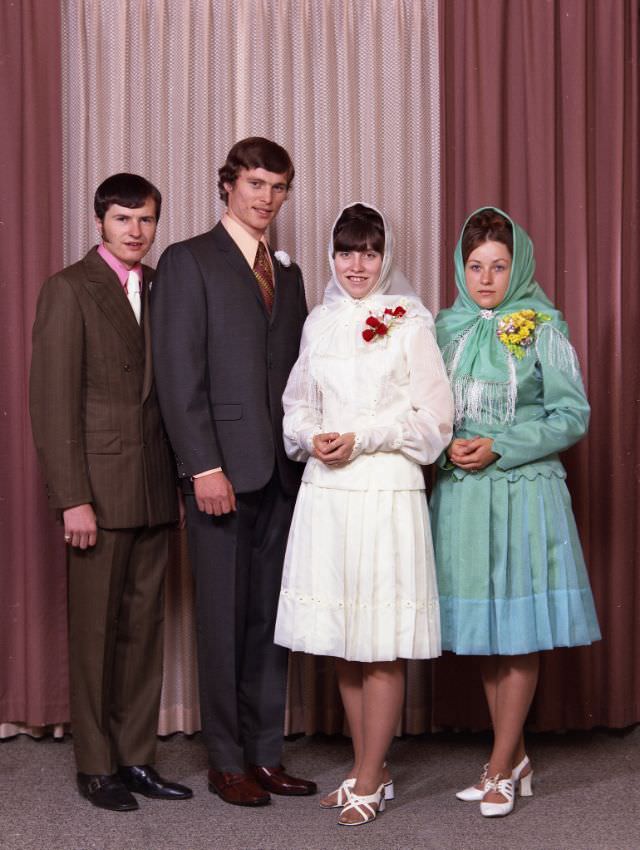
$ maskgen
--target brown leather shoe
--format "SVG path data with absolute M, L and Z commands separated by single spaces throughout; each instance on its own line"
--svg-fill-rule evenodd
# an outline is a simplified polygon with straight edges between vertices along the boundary
M 286 773 L 282 765 L 275 767 L 248 765 L 248 772 L 263 788 L 272 793 L 280 795 L 295 796 L 311 795 L 317 793 L 317 786 L 315 782 L 309 781 L 291 776 Z
M 270 795 L 249 775 L 242 773 L 220 772 L 211 768 L 208 772 L 209 789 L 212 793 L 216 793 L 223 801 L 234 805 L 245 806 L 262 806 L 270 803 Z

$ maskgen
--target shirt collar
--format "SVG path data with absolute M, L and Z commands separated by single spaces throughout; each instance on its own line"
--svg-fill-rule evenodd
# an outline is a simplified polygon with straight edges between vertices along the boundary
M 112 254 L 104 244 L 100 244 L 97 249 L 99 255 L 116 274 L 122 286 L 125 287 L 128 279 L 129 271 L 135 271 L 138 275 L 142 283 L 143 277 L 142 264 L 138 263 L 131 268 L 129 268 L 120 260 Z
M 258 241 L 249 233 L 236 221 L 226 212 L 222 217 L 221 222 L 245 258 L 250 267 L 253 269 L 258 248 L 259 241 L 263 243 L 267 249 L 267 255 L 271 264 L 271 261 L 268 243 L 264 235 Z

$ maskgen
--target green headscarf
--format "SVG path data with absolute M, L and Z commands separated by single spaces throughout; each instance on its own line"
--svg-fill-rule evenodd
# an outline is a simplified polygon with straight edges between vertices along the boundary
M 559 368 L 577 375 L 577 365 L 574 352 L 567 339 L 567 327 L 560 312 L 553 305 L 534 278 L 535 264 L 532 241 L 526 232 L 503 211 L 488 205 L 473 212 L 465 222 L 454 253 L 456 285 L 459 293 L 452 307 L 439 312 L 436 321 L 436 331 L 439 345 L 443 352 L 454 394 L 457 425 L 465 418 L 495 424 L 513 421 L 517 393 L 516 358 L 499 339 L 497 333 L 499 321 L 506 316 L 528 309 L 545 316 L 545 320 L 535 328 L 534 343 L 526 352 L 525 357 L 537 356 L 547 359 Z M 472 299 L 467 290 L 462 252 L 462 238 L 470 218 L 485 210 L 497 212 L 511 223 L 513 234 L 513 254 L 509 284 L 504 300 L 493 310 L 483 309 Z M 545 345 L 538 344 L 544 335 Z

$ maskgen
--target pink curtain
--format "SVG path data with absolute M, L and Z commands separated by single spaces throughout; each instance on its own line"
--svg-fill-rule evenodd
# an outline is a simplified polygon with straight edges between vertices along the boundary
M 442 270 L 443 304 L 450 304 L 454 296 L 452 252 L 467 213 L 486 203 L 505 208 L 532 235 L 536 251 L 538 280 L 567 317 L 578 350 L 593 411 L 589 437 L 566 455 L 569 479 L 604 639 L 592 648 L 544 653 L 541 682 L 530 720 L 539 729 L 621 727 L 640 721 L 640 626 L 636 609 L 640 591 L 639 557 L 640 360 L 637 349 L 637 322 L 640 315 L 639 182 L 638 148 L 639 78 L 638 1 L 634 0 L 443 0 L 443 195 L 445 247 Z M 434 723 L 450 726 L 481 726 L 487 721 L 473 660 L 448 658 L 436 666 Z
M 0 256 L 2 265 L 0 285 L 0 528 L 2 567 L 0 601 L 0 722 L 19 722 L 37 726 L 61 722 L 68 719 L 66 625 L 66 581 L 62 535 L 54 532 L 34 452 L 27 406 L 27 390 L 31 331 L 37 294 L 44 279 L 62 265 L 62 179 L 59 3 L 43 4 L 35 0 L 23 0 L 19 3 L 0 3 L 0 101 L 3 106 L 0 128 Z
M 531 719 L 539 729 L 621 727 L 640 721 L 640 628 L 633 601 L 640 598 L 639 554 L 640 362 L 635 345 L 640 304 L 639 270 L 640 179 L 638 163 L 639 46 L 638 0 L 441 0 L 442 206 L 442 303 L 450 303 L 453 293 L 452 253 L 461 223 L 471 209 L 489 202 L 504 207 L 534 236 L 539 280 L 567 315 L 584 370 L 593 410 L 590 437 L 566 456 L 570 481 L 605 638 L 596 647 L 545 654 L 541 683 Z M 0 87 L 4 119 L 0 124 L 0 320 L 0 584 L 0 721 L 42 726 L 67 721 L 66 588 L 63 547 L 48 510 L 32 446 L 26 399 L 31 327 L 38 289 L 46 276 L 62 266 L 62 179 L 59 5 L 26 0 L 0 4 Z M 410 665 L 404 729 L 415 733 L 437 727 L 479 727 L 488 724 L 474 662 L 449 657 L 432 664 Z M 189 579 L 180 537 L 176 537 L 167 598 L 167 667 L 180 675 L 166 680 L 162 731 L 197 728 Z M 343 727 L 331 661 L 297 657 L 290 673 L 289 730 L 336 731 Z M 79 211 L 90 199 L 69 198 Z M 404 206 L 412 220 L 409 183 Z M 408 58 L 407 73 L 421 80 Z M 358 168 L 345 157 L 340 168 Z

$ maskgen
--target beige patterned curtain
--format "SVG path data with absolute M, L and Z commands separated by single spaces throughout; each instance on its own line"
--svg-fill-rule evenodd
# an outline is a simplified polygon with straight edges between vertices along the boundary
M 271 234 L 271 243 L 291 254 L 303 268 L 310 307 L 320 299 L 328 274 L 326 251 L 329 229 L 339 208 L 350 200 L 368 200 L 386 212 L 396 232 L 398 262 L 432 311 L 437 309 L 440 260 L 439 104 L 437 0 L 101 0 L 63 0 L 64 253 L 67 264 L 81 256 L 96 239 L 91 212 L 94 188 L 110 173 L 126 170 L 142 173 L 160 188 L 164 202 L 157 243 L 149 259 L 153 263 L 167 244 L 210 228 L 224 210 L 217 193 L 217 171 L 234 141 L 251 134 L 271 137 L 288 149 L 297 168 L 293 191 Z M 189 574 L 182 542 L 177 540 L 172 571 L 168 578 L 165 669 L 161 732 L 198 729 Z M 335 702 L 331 677 L 309 660 L 292 665 L 290 729 L 332 728 Z M 326 703 L 316 723 L 312 707 Z

